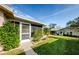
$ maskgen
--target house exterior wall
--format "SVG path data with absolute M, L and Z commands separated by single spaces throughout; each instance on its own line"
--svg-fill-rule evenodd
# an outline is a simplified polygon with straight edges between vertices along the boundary
M 72 32 L 72 36 L 79 36 L 79 29 L 74 29 L 76 28 L 72 29 L 63 29 L 56 32 L 60 35 L 71 35 L 70 32 Z
M 20 24 L 19 24 L 20 25 L 20 40 L 21 40 L 21 42 L 25 42 L 25 41 L 28 41 L 32 39 L 32 32 L 33 30 L 36 30 L 41 28 L 42 29 L 43 25 L 32 24 L 33 23 L 27 22 L 27 21 L 24 21 L 21 19 L 16 18 L 12 21 L 19 22 Z M 26 31 L 25 29 L 24 30 L 22 26 L 23 26 L 23 24 L 27 24 L 28 25 L 28 27 L 26 26 L 28 28 Z M 26 36 L 27 36 L 27 39 Z M 28 36 L 28 35 L 30 35 Z M 23 39 L 23 38 L 25 38 Z M 30 39 L 28 40 L 28 39 Z M 29 28 L 28 28 L 29 27 Z M 25 39 L 26 38 L 26 39 Z
M 31 39 L 31 34 L 32 30 L 33 30 L 41 28 L 42 29 L 43 24 L 36 22 L 30 21 L 26 21 L 27 19 L 22 19 L 20 16 L 20 18 L 15 16 L 13 13 L 14 12 L 9 12 L 9 11 L 8 9 L 7 11 L 5 7 L 5 11 L 4 10 L 3 12 L 4 8 L 0 8 L 1 9 L 0 12 L 0 25 L 1 27 L 6 20 L 14 21 L 11 23 L 13 23 L 15 27 L 16 24 L 14 23 L 19 22 L 18 25 L 19 23 L 19 27 L 20 31 L 19 29 L 20 34 L 19 32 L 21 42 L 22 40 L 22 38 L 26 38 L 21 36 L 23 35 L 22 34 L 23 34 L 26 36 L 30 37 L 28 38 Z M 26 26 L 27 27 L 26 30 L 22 29 L 23 24 L 28 24 L 28 27 Z M 31 27 L 35 27 L 35 29 L 34 29 Z M 32 26 L 32 25 L 36 25 L 37 26 Z M 28 34 L 30 35 L 26 35 L 24 34 Z M 25 31 L 27 30 L 27 32 Z M 28 20 L 29 20 L 30 19 L 28 19 Z M 27 29 L 27 28 L 28 28 L 29 29 Z M 23 31 L 22 32 L 22 30 L 23 30 Z
M 0 26 L 2 26 L 5 20 L 4 21 L 5 17 L 4 19 L 4 14 L 1 10 L 0 13 Z

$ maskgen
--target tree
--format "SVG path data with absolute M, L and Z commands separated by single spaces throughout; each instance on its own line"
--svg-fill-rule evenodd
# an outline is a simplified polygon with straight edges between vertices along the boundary
M 49 28 L 55 28 L 56 24 L 51 23 L 50 25 L 49 23 Z
M 67 27 L 79 27 L 79 17 L 75 18 L 74 20 L 67 22 Z
M 49 32 L 51 35 L 51 30 L 55 28 L 56 26 L 56 24 L 52 23 L 50 24 L 49 25 Z

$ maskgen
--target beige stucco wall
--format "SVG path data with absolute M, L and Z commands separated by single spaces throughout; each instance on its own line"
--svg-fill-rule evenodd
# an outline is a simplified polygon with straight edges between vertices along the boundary
M 4 22 L 4 14 L 1 10 L 0 12 L 0 26 L 2 26 Z

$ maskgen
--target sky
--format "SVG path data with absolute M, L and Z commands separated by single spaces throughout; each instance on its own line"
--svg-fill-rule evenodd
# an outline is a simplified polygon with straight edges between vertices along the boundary
M 75 18 L 79 16 L 79 5 L 77 4 L 13 4 L 9 6 L 14 9 L 16 15 L 24 16 L 25 17 L 32 18 L 34 20 L 39 21 L 48 25 L 52 23 L 54 23 L 61 27 L 65 27 L 67 22 L 74 19 Z

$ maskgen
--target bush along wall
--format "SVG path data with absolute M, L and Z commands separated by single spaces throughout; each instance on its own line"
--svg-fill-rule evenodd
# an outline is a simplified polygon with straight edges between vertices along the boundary
M 33 41 L 39 41 L 42 37 L 42 29 L 38 29 L 33 31 L 33 36 L 32 34 L 33 38 Z
M 5 51 L 10 50 L 19 46 L 19 41 L 20 43 L 19 36 L 19 25 L 17 24 L 14 28 L 14 26 L 10 21 L 6 21 L 5 24 L 4 23 L 2 27 L 0 27 L 0 42 L 3 47 L 3 48 Z
M 44 28 L 43 32 L 44 30 L 44 35 L 48 35 L 50 31 L 49 32 L 49 28 Z

